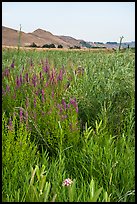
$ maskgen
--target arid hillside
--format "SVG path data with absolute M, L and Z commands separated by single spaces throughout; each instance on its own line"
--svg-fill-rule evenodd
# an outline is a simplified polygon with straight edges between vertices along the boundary
M 46 44 L 55 44 L 55 46 L 61 45 L 65 48 L 67 48 L 73 46 L 78 45 L 77 41 L 76 39 L 70 40 L 65 40 L 68 38 L 72 38 L 70 37 L 66 37 L 65 39 L 65 36 L 56 36 L 52 34 L 53 33 L 40 29 L 38 29 L 31 33 L 26 33 L 22 31 L 21 32 L 21 46 L 27 46 L 33 44 L 31 43 L 35 43 L 38 46 L 42 46 Z M 2 26 L 2 45 L 9 46 L 16 46 L 18 45 L 19 37 L 19 31 L 14 29 Z

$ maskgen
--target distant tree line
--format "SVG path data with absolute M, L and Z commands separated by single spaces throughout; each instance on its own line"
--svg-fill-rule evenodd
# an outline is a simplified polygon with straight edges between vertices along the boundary
M 56 48 L 55 44 L 51 43 L 53 44 L 44 44 L 43 46 L 39 46 L 37 45 L 33 42 L 32 44 L 27 47 L 40 48 Z M 61 44 L 56 47 L 58 48 L 63 48 L 63 44 L 62 46 Z
M 43 46 L 39 46 L 37 45 L 33 42 L 30 46 L 29 44 L 29 47 L 36 48 L 56 48 L 55 44 L 51 43 L 53 44 L 44 44 Z M 74 45 L 72 48 L 70 45 L 69 49 L 79 49 L 82 47 Z M 60 44 L 56 47 L 59 48 L 63 48 L 63 45 Z

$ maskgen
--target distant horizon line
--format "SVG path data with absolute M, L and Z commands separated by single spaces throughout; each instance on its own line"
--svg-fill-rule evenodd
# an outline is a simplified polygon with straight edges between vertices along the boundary
M 110 40 L 105 42 L 103 41 L 98 40 L 96 41 L 92 41 L 81 39 L 79 39 L 69 35 L 63 35 L 65 34 L 59 35 L 54 34 L 50 31 L 46 30 L 42 28 L 38 28 L 36 29 L 31 32 L 29 31 L 30 32 L 26 32 L 22 30 L 20 31 L 25 33 L 27 33 L 25 34 L 31 33 L 39 29 L 44 31 L 49 32 L 53 35 L 56 36 L 62 36 L 71 37 L 77 40 L 82 40 L 86 42 L 95 43 L 101 43 L 106 44 L 107 42 L 114 43 L 114 42 L 119 43 L 119 41 L 112 41 Z M 10 27 L 3 25 L 1 26 L 4 27 L 15 30 L 19 31 L 20 30 L 12 27 Z M 132 41 L 122 41 L 122 43 L 130 43 L 128 42 L 132 43 L 130 42 L 135 42 L 135 40 L 130 40 Z

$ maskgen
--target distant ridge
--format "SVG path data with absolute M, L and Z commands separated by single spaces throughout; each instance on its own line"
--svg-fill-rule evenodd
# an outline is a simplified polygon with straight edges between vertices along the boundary
M 78 46 L 84 48 L 82 47 L 89 48 L 99 47 L 112 48 L 118 48 L 119 44 L 119 43 L 110 42 L 108 43 L 90 42 L 85 41 L 81 39 L 81 40 L 76 39 L 70 36 L 56 35 L 54 35 L 50 32 L 39 28 L 35 30 L 35 31 L 27 33 L 21 31 L 21 47 L 33 45 L 31 44 L 35 43 L 37 46 L 41 46 L 41 47 L 46 44 L 53 44 L 57 47 L 58 45 L 62 45 L 65 48 L 73 47 Z M 10 28 L 3 26 L 2 27 L 2 45 L 9 46 L 16 46 L 18 45 L 18 41 L 19 31 L 15 29 Z M 135 42 L 133 41 L 131 42 L 122 43 L 122 47 L 135 47 Z

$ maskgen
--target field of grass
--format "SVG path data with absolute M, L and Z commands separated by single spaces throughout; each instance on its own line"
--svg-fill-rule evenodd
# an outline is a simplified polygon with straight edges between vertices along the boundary
M 2 202 L 9 202 L 89 202 L 93 201 L 98 202 L 130 202 L 135 201 L 135 96 L 135 55 L 130 49 L 123 52 L 117 52 L 107 53 L 100 51 L 96 52 L 70 51 L 65 52 L 56 50 L 51 50 L 38 52 L 37 50 L 16 50 L 4 49 L 2 52 Z M 68 177 L 73 181 L 69 183 Z

